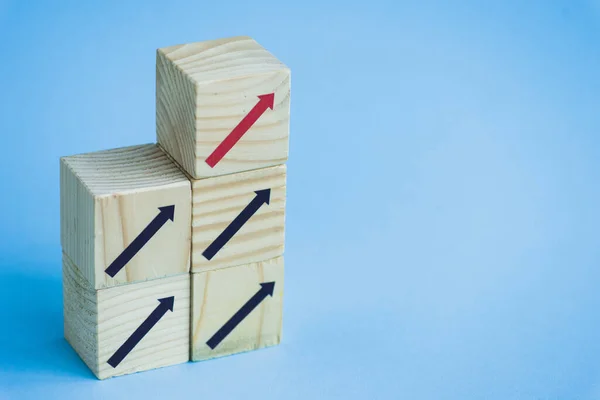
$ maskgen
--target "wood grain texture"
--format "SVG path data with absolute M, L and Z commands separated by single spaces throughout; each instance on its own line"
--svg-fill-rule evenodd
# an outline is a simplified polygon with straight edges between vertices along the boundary
M 282 256 L 270 260 L 233 267 L 192 274 L 192 329 L 191 356 L 192 362 L 248 351 L 279 344 L 282 336 L 282 320 L 284 281 L 284 261 Z M 275 281 L 274 291 L 272 297 L 267 297 L 213 350 L 206 343 L 248 300 L 260 290 L 260 283 Z
M 197 179 L 239 172 L 286 163 L 288 156 L 291 75 L 290 70 L 253 39 L 243 36 L 186 44 L 157 49 L 156 109 L 157 141 L 182 167 L 192 177 Z M 275 97 L 273 110 L 267 110 L 241 139 L 213 169 L 204 161 L 258 102 L 257 96 L 274 92 Z
M 189 358 L 190 302 L 190 278 L 189 274 L 100 290 L 94 290 L 70 259 L 63 252 L 63 290 L 65 338 L 97 377 L 101 379 L 187 362 Z M 173 312 L 168 311 L 115 369 L 106 362 L 114 353 L 153 311 L 159 303 L 157 299 L 175 296 Z
M 188 179 L 157 145 L 151 144 L 65 157 L 61 158 L 61 243 L 65 252 L 81 270 L 83 276 L 97 289 L 180 274 L 189 272 L 191 247 L 191 185 Z M 159 207 L 175 205 L 174 221 L 167 221 L 160 229 L 114 278 L 105 273 L 106 269 L 159 213 Z
M 197 94 L 195 83 L 189 79 L 180 68 L 175 68 L 161 51 L 157 51 L 156 64 L 156 122 L 157 142 L 185 171 L 193 171 L 196 162 L 195 141 L 196 128 L 195 123 L 195 106 Z
M 285 241 L 286 172 L 286 164 L 278 166 L 218 177 L 192 181 L 192 272 L 200 272 L 218 268 L 240 265 L 274 258 L 283 254 Z M 232 238 L 210 261 L 201 254 L 225 229 L 256 196 L 255 190 L 271 189 L 270 204 L 263 204 Z
M 69 258 L 66 254 L 63 253 L 63 304 L 64 334 L 65 338 L 71 345 L 80 357 L 96 376 L 98 376 L 98 315 L 96 291 L 92 288 L 87 280 Z

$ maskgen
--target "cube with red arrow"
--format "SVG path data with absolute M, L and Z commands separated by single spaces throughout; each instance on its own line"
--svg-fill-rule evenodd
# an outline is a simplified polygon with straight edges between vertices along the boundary
M 242 36 L 178 45 L 159 49 L 157 53 L 156 107 L 157 141 L 193 179 L 198 179 L 256 169 L 285 163 L 288 157 L 289 118 L 290 108 L 290 70 L 252 38 Z

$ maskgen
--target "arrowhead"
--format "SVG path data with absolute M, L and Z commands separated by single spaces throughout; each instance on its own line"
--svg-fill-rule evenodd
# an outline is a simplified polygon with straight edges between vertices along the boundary
M 262 288 L 261 287 L 261 291 L 265 292 L 267 295 L 272 296 L 274 291 L 275 282 L 266 282 L 260 284 Z
M 263 189 L 265 190 L 261 190 L 255 191 L 256 195 L 256 199 L 257 198 L 262 202 L 269 204 L 270 200 L 270 197 L 271 189 Z
M 174 214 L 175 206 L 173 205 L 169 205 L 171 206 L 159 207 L 159 209 L 161 214 L 168 220 L 174 221 Z
M 174 296 L 160 299 L 157 300 L 161 303 L 159 307 L 163 307 L 171 311 L 173 311 L 174 305 Z
M 260 100 L 259 102 L 264 104 L 265 107 L 270 109 L 273 110 L 274 104 L 274 93 L 270 93 L 270 94 L 259 95 L 258 97 Z

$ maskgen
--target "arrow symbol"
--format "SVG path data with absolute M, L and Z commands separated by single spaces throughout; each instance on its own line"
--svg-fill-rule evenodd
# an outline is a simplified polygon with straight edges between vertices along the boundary
M 221 249 L 241 228 L 258 210 L 262 205 L 264 203 L 269 204 L 270 200 L 270 195 L 271 189 L 266 189 L 255 191 L 256 196 L 227 227 L 205 250 L 202 254 L 207 260 L 211 260 Z
M 115 368 L 120 364 L 123 360 L 143 338 L 159 321 L 166 313 L 168 311 L 173 311 L 174 305 L 174 296 L 158 299 L 160 303 L 147 318 L 108 360 L 108 364 Z
M 269 108 L 273 111 L 274 103 L 274 93 L 270 93 L 271 94 L 258 95 L 259 101 L 219 145 L 206 159 L 205 161 L 212 169 L 220 161 L 243 136 Z
M 255 294 L 209 339 L 206 343 L 213 351 L 226 336 L 227 336 L 268 296 L 272 297 L 274 289 L 275 282 L 260 283 L 261 289 Z
M 146 244 L 162 227 L 168 220 L 174 221 L 174 212 L 175 208 L 174 204 L 169 206 L 159 207 L 160 212 L 129 245 L 109 266 L 105 271 L 110 277 L 114 277 Z

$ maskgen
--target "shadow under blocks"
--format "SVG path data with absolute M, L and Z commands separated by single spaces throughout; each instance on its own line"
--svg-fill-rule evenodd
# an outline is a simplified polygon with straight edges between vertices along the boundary
M 94 376 L 65 340 L 63 336 L 63 301 L 61 293 L 61 278 L 59 274 L 52 275 L 40 273 L 40 271 L 56 271 L 59 265 L 21 264 L 16 268 L 0 268 L 0 303 L 13 305 L 2 309 L 3 320 L 11 322 L 2 325 L 0 335 L 0 370 L 7 380 L 1 387 L 23 384 L 18 379 L 25 379 L 30 383 L 34 375 L 37 380 L 59 376 L 68 377 L 93 378 Z

